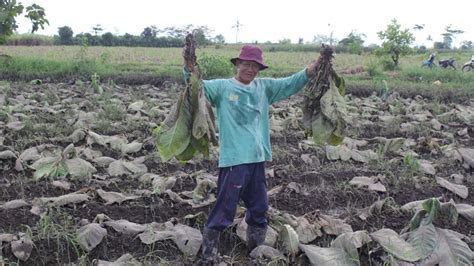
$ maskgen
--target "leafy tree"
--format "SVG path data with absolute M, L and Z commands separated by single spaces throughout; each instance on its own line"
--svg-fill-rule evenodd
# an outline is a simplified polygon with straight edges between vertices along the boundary
M 401 25 L 397 23 L 397 19 L 393 19 L 391 24 L 388 25 L 385 31 L 381 31 L 377 33 L 379 38 L 383 41 L 382 46 L 384 53 L 389 54 L 392 60 L 395 67 L 398 66 L 400 56 L 407 54 L 411 51 L 410 45 L 415 39 L 412 33 L 407 29 L 401 30 Z
M 93 31 L 95 36 L 97 36 L 101 31 L 102 33 L 103 29 L 101 25 L 99 24 L 97 24 L 92 27 L 92 31 Z
M 63 26 L 58 28 L 59 42 L 59 44 L 64 45 L 72 45 L 73 43 L 73 29 L 67 26 Z
M 13 34 L 13 33 L 18 27 L 16 20 L 16 17 L 23 13 L 24 7 L 21 3 L 17 3 L 16 0 L 0 0 L 0 44 L 4 44 L 7 37 Z M 31 33 L 36 32 L 40 26 L 43 30 L 45 24 L 49 24 L 48 20 L 45 19 L 45 13 L 43 8 L 38 5 L 34 4 L 26 7 L 26 13 L 25 17 L 29 19 L 32 23 L 32 28 Z
M 450 48 L 446 46 L 445 42 L 434 42 L 433 44 L 433 48 L 437 50 L 445 49 L 449 49 Z
M 185 35 L 188 31 L 189 33 L 189 27 L 185 26 L 184 28 L 170 27 L 165 28 L 163 31 L 163 33 L 167 36 L 175 38 L 183 38 L 183 40 Z
M 354 54 L 360 54 L 363 50 L 363 44 L 364 42 L 363 37 L 367 37 L 366 36 L 365 34 L 361 34 L 354 31 L 351 31 L 348 35 L 348 36 L 339 41 L 338 46 L 344 47 L 345 48 L 349 51 Z
M 213 39 L 213 42 L 217 44 L 225 44 L 225 39 L 223 35 L 221 34 L 216 35 Z
M 449 49 L 450 49 L 456 35 L 464 33 L 464 31 L 460 30 L 453 29 L 450 27 L 452 27 L 451 25 L 447 25 L 445 28 L 446 33 L 441 34 L 443 37 L 443 42 L 445 47 Z
M 141 34 L 141 38 L 142 37 L 146 39 L 151 39 L 156 37 L 158 32 L 155 26 L 151 26 L 144 28 L 144 29 Z
M 102 45 L 107 46 L 113 46 L 114 44 L 114 38 L 115 38 L 113 34 L 111 32 L 107 32 L 102 35 Z
M 278 41 L 280 45 L 281 44 L 286 45 L 288 44 L 291 44 L 291 40 L 287 38 L 285 38 L 283 39 Z
M 203 45 L 203 46 L 207 45 L 211 43 L 209 36 L 209 35 L 211 31 L 207 26 L 198 26 L 192 30 L 195 39 L 198 45 Z
M 465 50 L 472 49 L 474 46 L 473 42 L 471 41 L 463 41 L 461 42 L 461 46 L 460 48 Z
M 193 32 L 194 34 L 195 39 L 198 45 L 206 45 L 211 43 L 210 38 L 210 34 L 212 31 L 206 26 L 195 26 L 191 24 L 189 24 L 180 28 L 174 27 L 169 27 L 165 28 L 162 32 L 167 36 L 173 38 L 180 39 L 184 39 L 185 35 L 188 33 Z
M 313 43 L 320 44 L 327 44 L 332 45 L 332 44 L 337 42 L 337 40 L 333 37 L 333 33 L 332 32 L 329 36 L 327 35 L 319 34 L 313 37 Z
M 27 18 L 31 21 L 32 25 L 32 28 L 31 33 L 32 33 L 36 32 L 39 28 L 44 29 L 44 24 L 48 24 L 49 26 L 49 22 L 45 17 L 45 9 L 40 6 L 36 4 L 32 4 L 31 6 L 26 7 L 26 12 L 28 13 L 24 16 Z

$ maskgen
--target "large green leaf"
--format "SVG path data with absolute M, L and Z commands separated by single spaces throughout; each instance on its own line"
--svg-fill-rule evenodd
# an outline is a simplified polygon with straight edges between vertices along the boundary
M 185 92 L 180 97 L 177 103 L 173 107 L 170 113 L 165 120 L 157 133 L 157 146 L 161 157 L 163 161 L 168 161 L 174 156 L 180 154 L 187 149 L 190 142 L 191 136 L 190 128 L 191 128 L 192 119 L 190 111 L 189 101 L 187 99 L 187 93 Z
M 202 87 L 202 82 L 199 78 L 199 74 L 191 73 L 189 81 L 184 91 L 168 115 L 160 128 L 154 130 L 154 134 L 157 135 L 157 146 L 162 160 L 166 161 L 174 157 L 181 161 L 187 161 L 193 158 L 197 152 L 203 153 L 207 157 L 209 153 L 209 146 L 210 142 L 217 145 L 217 141 L 214 122 L 214 115 L 205 97 Z
M 299 245 L 299 240 L 298 235 L 294 229 L 290 226 L 290 225 L 287 224 L 283 225 L 282 229 L 279 234 L 279 237 L 283 244 L 283 246 L 287 254 L 295 255 L 299 250 L 298 243 Z
M 185 162 L 192 159 L 196 153 L 197 151 L 195 147 L 190 143 L 189 143 L 187 147 L 184 151 L 174 157 L 181 162 Z
M 61 159 L 61 157 L 57 156 L 59 157 L 47 157 L 40 159 L 34 163 L 31 167 L 32 168 L 36 170 L 34 174 L 34 179 L 37 180 L 42 179 L 40 178 L 46 177 L 55 178 L 61 176 L 66 176 L 68 173 L 67 168 L 65 164 Z
M 344 78 L 340 77 L 336 72 L 332 72 L 332 77 L 336 86 L 337 87 L 339 92 L 341 96 L 344 96 L 346 91 L 345 90 L 346 86 Z
M 418 209 L 415 214 L 412 218 L 410 222 L 410 229 L 414 230 L 421 225 L 425 225 L 430 224 L 441 214 L 443 218 L 448 218 L 447 221 L 454 225 L 456 224 L 459 215 L 456 205 L 453 201 L 442 203 L 440 203 L 438 198 L 429 198 L 431 199 L 424 200 L 421 204 L 421 209 Z
M 323 113 L 324 117 L 328 119 L 335 128 L 334 133 L 338 136 L 343 136 L 343 133 L 346 127 L 348 117 L 347 112 L 347 108 L 344 97 L 340 93 L 333 80 L 330 80 L 330 87 L 326 93 L 322 96 L 320 101 L 321 105 L 321 112 Z
M 347 122 L 348 117 L 346 104 L 344 98 L 340 93 L 344 93 L 345 83 L 343 79 L 335 75 L 335 80 L 330 80 L 330 87 L 320 99 L 321 112 L 318 112 L 312 115 L 311 130 L 314 142 L 320 145 L 328 144 L 333 145 L 338 145 L 342 143 Z M 338 88 L 337 84 L 342 87 L 342 89 Z
M 314 118 L 312 122 L 312 134 L 314 142 L 319 145 L 325 145 L 330 137 L 332 136 L 332 132 L 334 131 L 334 126 L 328 121 L 324 119 L 322 114 L 318 113 Z

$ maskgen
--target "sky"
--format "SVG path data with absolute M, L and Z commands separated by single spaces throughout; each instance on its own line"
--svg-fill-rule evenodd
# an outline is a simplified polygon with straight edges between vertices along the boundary
M 222 34 L 227 43 L 244 42 L 277 42 L 284 39 L 289 39 L 296 44 L 301 37 L 304 42 L 311 42 L 316 35 L 332 35 L 339 41 L 351 32 L 365 34 L 365 45 L 381 43 L 376 33 L 385 30 L 392 20 L 396 19 L 403 29 L 408 28 L 416 38 L 415 45 L 432 46 L 432 42 L 426 40 L 430 35 L 434 41 L 442 41 L 442 34 L 448 24 L 453 29 L 466 31 L 454 38 L 454 46 L 465 40 L 474 41 L 474 25 L 472 21 L 474 6 L 474 0 L 433 1 L 421 0 L 334 0 L 325 1 L 311 0 L 219 0 L 165 0 L 135 0 L 131 1 L 115 0 L 18 0 L 25 5 L 35 3 L 45 8 L 50 25 L 39 31 L 38 34 L 57 35 L 58 27 L 67 26 L 72 28 L 74 34 L 92 32 L 92 27 L 97 24 L 101 25 L 105 32 L 111 32 L 116 35 L 130 34 L 139 35 L 145 27 L 153 25 L 160 29 L 173 26 L 180 27 L 190 24 L 198 26 L 206 26 L 213 31 L 210 35 Z M 19 19 L 19 33 L 27 33 L 31 27 L 26 19 Z M 413 30 L 415 24 L 424 24 L 425 28 L 419 31 Z M 237 32 L 235 26 L 238 22 L 242 25 Z

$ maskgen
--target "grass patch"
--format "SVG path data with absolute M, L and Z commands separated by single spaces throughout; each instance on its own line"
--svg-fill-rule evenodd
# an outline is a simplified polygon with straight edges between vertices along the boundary
M 0 62 L 0 74 L 4 79 L 16 81 L 29 81 L 35 79 L 44 79 L 63 82 L 75 79 L 89 80 L 92 74 L 97 73 L 103 81 L 111 80 L 118 84 L 147 84 L 160 85 L 166 80 L 182 81 L 182 73 L 183 61 L 181 48 L 112 47 L 80 46 L 0 46 Z M 400 64 L 395 70 L 385 71 L 383 59 L 367 53 L 359 55 L 342 53 L 336 55 L 334 67 L 340 73 L 351 73 L 351 69 L 359 68 L 365 70 L 361 73 L 351 74 L 341 74 L 346 80 L 348 92 L 363 96 L 368 96 L 382 87 L 382 80 L 386 81 L 389 88 L 405 97 L 412 97 L 419 94 L 426 98 L 462 102 L 470 98 L 474 90 L 474 75 L 456 70 L 439 68 L 425 69 L 420 66 L 425 56 L 417 54 L 400 58 Z M 284 77 L 301 70 L 318 57 L 320 47 L 310 46 L 299 46 L 292 50 L 290 46 L 262 45 L 261 46 L 265 51 L 265 61 L 270 67 L 258 75 L 262 77 Z M 202 66 L 204 78 L 226 78 L 235 75 L 229 60 L 238 54 L 240 45 L 227 45 L 222 47 L 202 47 L 196 51 L 198 59 Z M 443 57 L 455 57 L 459 65 L 470 57 L 470 52 L 443 54 Z

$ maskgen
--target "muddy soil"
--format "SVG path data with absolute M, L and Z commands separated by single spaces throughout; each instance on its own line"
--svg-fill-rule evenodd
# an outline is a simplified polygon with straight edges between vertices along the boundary
M 284 136 L 272 135 L 274 160 L 266 164 L 268 178 L 267 183 L 269 190 L 281 186 L 281 191 L 269 197 L 270 207 L 298 216 L 310 213 L 327 214 L 346 221 L 354 230 L 365 230 L 372 232 L 382 228 L 390 228 L 399 232 L 409 224 L 412 215 L 402 212 L 397 208 L 409 202 L 440 196 L 443 202 L 453 199 L 458 203 L 474 204 L 474 183 L 471 172 L 464 170 L 460 164 L 450 162 L 437 167 L 441 177 L 459 173 L 466 177 L 465 185 L 471 193 L 465 200 L 436 184 L 432 177 L 418 180 L 406 177 L 400 160 L 391 161 L 395 156 L 384 158 L 391 163 L 361 163 L 353 161 L 328 161 L 323 150 L 302 150 L 300 145 L 306 137 L 300 131 L 289 129 Z M 98 181 L 71 181 L 72 188 L 67 192 L 51 185 L 51 180 L 33 181 L 31 168 L 19 173 L 15 169 L 14 161 L 0 161 L 2 165 L 0 179 L 0 203 L 16 199 L 32 200 L 36 198 L 57 196 L 87 188 L 94 196 L 88 202 L 54 209 L 49 211 L 50 223 L 59 226 L 49 228 L 44 220 L 30 212 L 29 206 L 11 210 L 0 209 L 0 233 L 33 233 L 35 244 L 30 259 L 24 263 L 16 259 L 7 243 L 1 243 L 1 255 L 6 261 L 23 265 L 53 265 L 77 262 L 92 264 L 99 260 L 113 261 L 127 252 L 139 261 L 155 263 L 161 261 L 182 264 L 194 264 L 193 259 L 185 259 L 172 241 L 161 241 L 151 245 L 144 245 L 136 236 L 124 235 L 109 229 L 106 239 L 89 253 L 81 249 L 75 240 L 69 237 L 85 220 L 92 222 L 98 214 L 104 214 L 115 220 L 122 219 L 141 224 L 156 222 L 162 223 L 173 219 L 182 220 L 186 215 L 204 212 L 207 216 L 212 206 L 194 208 L 187 204 L 174 202 L 167 196 L 151 195 L 118 204 L 107 205 L 95 192 L 99 188 L 119 192 L 140 190 L 146 188 L 137 178 L 119 178 L 108 184 Z M 145 162 L 149 172 L 167 177 L 181 170 L 188 177 L 200 169 L 217 177 L 218 171 L 215 160 L 205 159 L 188 164 L 164 163 L 149 159 Z M 245 264 L 257 263 L 250 259 L 244 242 L 235 235 L 235 228 L 231 227 L 221 235 L 219 247 L 220 260 L 230 263 Z M 347 183 L 355 176 L 373 176 L 379 174 L 387 175 L 383 184 L 388 190 L 384 193 L 351 186 Z M 408 137 L 419 138 L 419 133 L 410 134 L 398 132 L 388 132 L 376 124 L 363 129 L 358 137 L 368 139 L 376 137 Z M 460 216 L 456 225 L 438 221 L 437 226 L 453 230 L 472 238 L 474 233 L 474 222 Z M 357 215 L 359 210 L 371 206 L 376 200 L 389 199 L 391 207 L 383 208 L 381 212 L 364 220 Z M 179 179 L 173 188 L 175 192 L 190 191 L 197 185 L 193 178 Z M 126 134 L 141 141 L 150 137 L 151 129 L 139 130 L 135 128 L 119 133 Z M 141 151 L 133 156 L 146 156 L 156 152 L 152 141 L 144 145 Z M 325 235 L 309 243 L 320 246 L 328 246 L 334 237 Z M 158 97 L 155 93 L 170 90 L 147 87 L 140 94 L 145 97 Z M 421 158 L 435 160 L 441 156 L 420 148 L 418 152 Z M 105 147 L 93 146 L 105 156 L 117 157 L 121 155 Z M 67 84 L 37 88 L 52 90 L 61 97 Z M 48 141 L 49 136 L 25 142 L 25 149 Z M 9 134 L 2 144 L 13 146 L 19 135 Z M 205 221 L 187 221 L 190 226 L 201 229 Z M 302 160 L 302 154 L 314 154 L 311 164 Z M 304 256 L 298 256 L 290 264 L 306 263 Z M 293 182 L 300 184 L 301 191 L 296 191 L 287 185 Z M 464 143 L 472 148 L 473 141 L 471 136 Z M 361 261 L 368 262 L 368 257 L 361 253 Z M 98 169 L 100 175 L 106 174 L 105 169 Z M 284 106 L 289 102 L 283 102 L 277 106 Z M 302 100 L 295 96 L 291 101 Z M 15 95 L 20 95 L 19 90 L 14 90 Z M 474 249 L 472 241 L 469 246 Z

